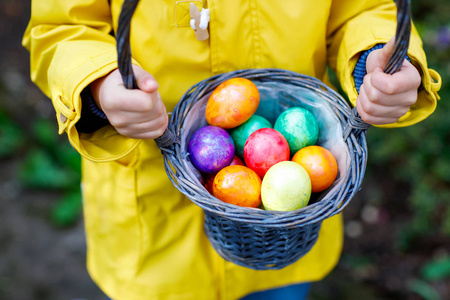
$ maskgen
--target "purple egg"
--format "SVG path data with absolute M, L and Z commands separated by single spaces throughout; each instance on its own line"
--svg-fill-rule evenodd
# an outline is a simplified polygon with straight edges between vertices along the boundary
M 216 126 L 206 126 L 197 130 L 193 135 L 189 143 L 188 148 L 191 161 L 196 168 L 200 171 L 208 174 L 217 172 L 230 164 L 234 157 L 235 149 L 233 140 L 226 130 Z

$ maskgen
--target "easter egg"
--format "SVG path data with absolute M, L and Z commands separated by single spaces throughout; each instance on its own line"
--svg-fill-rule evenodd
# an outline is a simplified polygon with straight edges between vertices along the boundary
M 229 79 L 220 84 L 212 93 L 208 99 L 206 106 L 205 115 L 208 124 L 227 129 L 233 128 L 242 124 L 250 118 L 255 112 L 258 107 L 260 99 L 259 91 L 253 82 L 245 78 L 238 78 Z
M 316 143 L 318 138 L 319 129 L 317 121 L 314 115 L 307 109 L 299 107 L 292 107 L 280 114 L 274 125 L 274 129 L 278 130 L 287 140 L 291 151 L 291 155 L 295 154 L 299 149 Z
M 246 165 L 257 173 L 262 179 L 270 167 L 279 162 L 289 160 L 290 154 L 288 143 L 281 133 L 271 128 L 263 128 L 257 130 L 250 135 L 244 147 L 244 161 Z
M 295 162 L 289 161 L 284 161 L 276 164 L 269 169 L 262 181 L 261 192 L 262 203 L 265 210 L 288 211 L 295 210 L 303 207 L 308 204 L 311 194 L 311 182 L 305 169 Z
M 209 193 L 210 192 L 212 195 L 212 185 L 215 177 L 217 173 L 206 173 L 202 175 L 203 183 L 203 184 Z M 243 161 L 237 156 L 235 155 L 233 159 L 229 165 L 231 166 L 234 165 L 239 165 L 243 166 L 245 165 Z
M 212 194 L 212 187 L 215 176 L 218 173 L 213 173 L 209 174 L 205 173 L 204 175 L 203 173 L 203 184 L 207 191 Z
M 191 162 L 198 170 L 204 173 L 214 173 L 229 165 L 233 159 L 235 150 L 234 143 L 231 137 L 226 130 L 216 126 L 205 126 L 196 131 L 191 138 L 188 146 Z
M 224 168 L 218 172 L 213 181 L 212 192 L 215 197 L 225 202 L 236 205 L 246 207 L 258 207 L 261 203 L 261 179 L 255 172 L 247 167 L 238 165 L 232 165 Z
M 337 177 L 338 168 L 336 160 L 332 153 L 328 150 L 320 146 L 314 145 L 300 149 L 292 158 L 292 161 L 297 163 L 304 167 L 304 168 L 308 173 L 311 180 L 312 188 L 312 192 L 320 192 L 330 187 Z
M 240 165 L 244 166 L 245 165 L 243 161 L 237 156 L 235 155 L 233 159 L 230 164 L 231 165 Z
M 249 136 L 255 131 L 262 128 L 272 128 L 272 124 L 265 118 L 261 116 L 257 115 L 252 115 L 250 119 L 245 122 L 237 127 L 230 130 L 230 134 L 235 144 L 236 153 L 238 156 L 243 158 L 243 153 L 245 144 Z

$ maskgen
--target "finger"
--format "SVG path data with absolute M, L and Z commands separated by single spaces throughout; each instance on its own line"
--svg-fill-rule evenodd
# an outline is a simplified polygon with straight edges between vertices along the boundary
M 381 50 L 382 50 L 381 53 L 382 58 L 387 62 L 387 61 L 394 50 L 395 42 L 395 37 L 392 37 L 385 45 Z
M 135 89 L 132 90 L 122 89 L 119 93 L 114 95 L 112 94 L 105 98 L 103 102 L 102 107 L 104 110 L 129 112 L 139 112 L 143 113 L 150 112 L 154 109 L 156 103 L 160 101 L 160 97 L 158 92 L 152 93 L 147 93 L 143 91 Z
M 411 90 L 417 90 L 421 83 L 421 77 L 417 69 L 409 62 L 405 59 L 402 69 L 398 72 L 391 75 L 384 73 L 382 69 L 378 68 L 373 71 L 371 78 L 371 84 L 376 88 L 386 94 L 391 95 L 403 93 L 407 92 Z
M 167 127 L 168 123 L 167 115 L 151 121 L 138 124 L 133 124 L 129 126 L 122 128 L 117 126 L 116 129 L 120 134 L 133 138 L 148 139 L 153 139 L 159 137 L 163 134 Z
M 360 94 L 357 102 L 358 106 L 357 106 L 361 116 L 367 117 L 366 119 L 370 117 L 383 118 L 393 118 L 397 119 L 404 115 L 409 110 L 409 106 L 385 106 L 374 103 L 367 99 L 365 94 Z
M 122 127 L 128 124 L 138 124 L 145 123 L 162 118 L 168 119 L 167 112 L 163 109 L 164 110 L 158 110 L 158 112 L 155 111 L 151 112 L 131 112 L 121 111 L 123 112 L 113 114 L 110 121 L 113 125 L 122 126 Z
M 143 122 L 139 123 L 134 123 L 122 128 L 118 127 L 119 129 L 126 130 L 133 133 L 138 134 L 147 132 L 152 131 L 165 130 L 167 127 L 168 123 L 168 119 L 167 115 L 162 115 L 164 116 L 159 116 L 158 118 Z
M 398 82 L 403 80 L 394 79 L 392 75 L 385 74 L 382 72 L 375 72 L 365 76 L 362 86 L 365 94 L 370 101 L 384 106 L 412 106 L 417 100 L 417 87 L 410 88 L 406 89 L 397 87 L 396 85 L 402 85 Z M 391 85 L 393 81 L 395 85 Z
M 390 56 L 394 49 L 395 42 L 395 38 L 393 38 L 385 44 L 383 48 L 376 50 L 371 52 L 367 58 L 366 65 L 367 74 L 373 72 L 375 68 L 379 68 L 384 69 Z
M 157 131 L 153 132 L 148 132 L 136 134 L 129 136 L 128 137 L 135 139 L 140 139 L 149 140 L 158 138 L 162 136 L 164 132 L 165 131 Z
M 129 133 L 126 131 L 122 131 L 118 130 L 119 134 L 126 136 L 130 138 L 137 139 L 155 139 L 163 135 L 164 131 L 165 130 L 147 131 L 140 133 L 131 132 Z
M 364 120 L 366 123 L 374 125 L 378 125 L 389 124 L 397 122 L 400 117 L 380 116 L 374 116 L 369 114 L 365 112 L 361 105 L 361 101 L 359 96 L 356 102 L 356 107 L 359 114 L 362 120 Z
M 155 92 L 159 87 L 158 83 L 156 81 L 152 75 L 141 68 L 137 66 L 133 65 L 133 70 L 135 74 L 137 84 L 140 90 L 149 93 Z
M 132 125 L 133 124 L 139 124 L 148 122 L 153 120 L 149 118 L 148 114 L 136 113 L 125 112 L 121 112 L 119 113 L 115 113 L 107 115 L 108 119 L 111 124 L 112 125 L 117 128 L 124 128 Z

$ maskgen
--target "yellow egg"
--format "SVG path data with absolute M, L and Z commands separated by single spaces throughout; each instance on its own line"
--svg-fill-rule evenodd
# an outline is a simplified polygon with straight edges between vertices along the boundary
M 303 167 L 296 163 L 291 161 L 282 161 L 271 167 L 266 174 L 262 182 L 261 195 L 263 205 L 266 210 L 287 211 L 295 210 L 303 207 L 308 204 L 311 194 L 311 182 L 308 173 Z

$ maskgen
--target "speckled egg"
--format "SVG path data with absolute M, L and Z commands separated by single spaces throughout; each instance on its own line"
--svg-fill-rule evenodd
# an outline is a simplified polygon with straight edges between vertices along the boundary
M 338 173 L 337 161 L 331 152 L 325 148 L 317 145 L 311 145 L 313 146 L 308 146 L 301 149 L 292 157 L 291 161 L 298 163 L 307 171 L 311 180 L 312 188 L 312 193 L 320 192 L 325 190 L 332 185 L 336 178 Z
M 229 79 L 220 84 L 212 93 L 208 99 L 205 111 L 205 116 L 208 124 L 227 129 L 236 127 L 242 124 L 250 118 L 254 114 L 258 107 L 260 99 L 259 91 L 254 83 L 249 79 L 237 77 Z
M 310 145 L 314 145 L 317 141 L 319 133 L 319 128 L 315 115 L 306 109 L 299 107 L 292 107 L 281 113 L 274 124 L 274 128 L 284 136 L 288 142 L 292 156 L 300 149 Z
M 217 172 L 230 164 L 234 157 L 235 149 L 233 140 L 226 130 L 216 126 L 205 126 L 196 131 L 191 138 L 188 146 L 191 162 L 201 172 L 209 174 Z
M 257 208 L 261 203 L 261 179 L 255 172 L 247 167 L 239 165 L 233 165 L 224 168 L 218 172 L 214 179 L 212 187 L 212 192 L 215 197 L 225 202 L 240 206 Z
M 262 181 L 261 193 L 262 203 L 265 210 L 286 211 L 290 211 L 302 208 L 307 205 L 311 196 L 311 182 L 307 172 L 303 167 L 296 163 L 291 161 L 284 161 L 276 164 L 269 169 Z
M 279 162 L 289 160 L 290 154 L 288 143 L 281 133 L 271 128 L 263 128 L 257 130 L 250 135 L 244 147 L 244 161 L 246 165 L 257 173 L 262 179 L 270 167 Z

